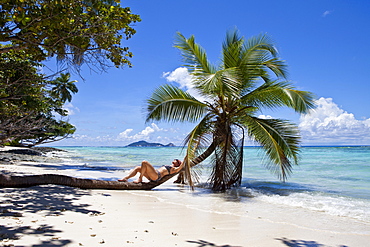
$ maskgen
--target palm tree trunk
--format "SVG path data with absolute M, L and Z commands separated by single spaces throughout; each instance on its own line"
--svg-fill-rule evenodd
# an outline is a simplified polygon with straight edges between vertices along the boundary
M 176 175 L 176 173 L 165 176 L 157 182 L 152 181 L 147 183 L 141 183 L 125 182 L 111 181 L 88 179 L 84 179 L 67 176 L 63 175 L 51 174 L 34 175 L 22 176 L 13 176 L 0 174 L 0 187 L 7 188 L 19 188 L 51 184 L 67 186 L 71 187 L 75 187 L 83 189 L 97 189 L 120 190 L 150 190 L 156 187 L 165 182 Z
M 216 147 L 218 144 L 218 142 L 214 140 L 208 148 L 200 155 L 191 161 L 191 167 L 192 167 L 200 163 L 210 156 L 214 151 Z
M 241 186 L 243 167 L 243 158 L 244 152 L 243 154 L 244 135 L 244 131 L 243 129 L 243 134 L 241 140 L 239 140 L 239 142 L 236 146 L 238 149 L 238 154 L 235 158 L 234 162 L 235 164 L 235 169 L 233 174 L 227 185 L 227 187 L 234 185 Z
M 191 161 L 191 165 L 190 166 L 192 167 L 200 163 L 210 156 L 214 151 L 218 143 L 217 141 L 213 140 L 213 141 L 209 147 L 200 155 Z M 180 172 L 177 178 L 174 182 L 174 183 L 185 184 L 185 181 L 184 172 Z
M 63 175 L 51 174 L 34 175 L 22 176 L 12 176 L 8 175 L 0 174 L 0 187 L 7 188 L 21 188 L 28 187 L 51 184 L 60 185 L 79 188 L 84 189 L 97 189 L 120 190 L 150 190 L 154 188 L 167 181 L 173 177 L 177 175 L 177 173 L 165 176 L 156 182 L 151 181 L 147 183 L 143 182 L 143 183 L 136 184 L 132 182 L 124 182 L 88 179 L 84 179 L 67 176 Z M 198 164 L 204 160 L 211 155 L 218 143 L 214 141 L 205 151 L 191 162 L 192 167 Z M 183 171 L 182 173 L 181 171 L 175 183 L 184 183 Z
M 229 130 L 228 129 L 225 133 L 224 139 L 223 146 L 218 148 L 216 151 L 216 155 L 218 154 L 217 150 L 218 151 L 220 152 L 220 156 L 216 158 L 214 169 L 212 173 L 212 177 L 210 179 L 212 182 L 212 189 L 215 191 L 225 191 L 226 187 L 227 179 L 226 168 L 228 161 L 228 154 L 230 147 L 232 144 L 230 138 L 231 138 L 231 134 Z

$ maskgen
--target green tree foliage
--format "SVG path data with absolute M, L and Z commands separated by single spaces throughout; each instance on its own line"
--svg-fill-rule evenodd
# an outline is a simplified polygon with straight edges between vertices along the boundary
M 2 0 L 0 6 L 0 42 L 12 45 L 0 48 L 0 53 L 4 53 L 12 50 L 23 50 L 28 54 L 32 54 L 35 61 L 42 61 L 49 57 L 56 56 L 58 60 L 77 67 L 85 63 L 103 69 L 107 66 L 106 59 L 110 60 L 116 67 L 127 65 L 131 66 L 129 59 L 132 55 L 128 47 L 122 47 L 121 44 L 122 39 L 129 39 L 136 33 L 131 24 L 140 21 L 140 16 L 131 13 L 130 8 L 124 8 L 120 7 L 120 1 L 104 0 Z
M 240 185 L 242 176 L 243 144 L 245 136 L 261 145 L 265 152 L 268 159 L 267 167 L 277 174 L 279 178 L 285 180 L 291 171 L 293 164 L 297 164 L 298 158 L 300 138 L 298 129 L 296 125 L 285 120 L 279 119 L 267 119 L 258 117 L 262 109 L 275 109 L 281 107 L 289 107 L 299 113 L 304 113 L 314 107 L 313 96 L 310 92 L 296 90 L 290 82 L 286 81 L 287 75 L 286 65 L 279 57 L 274 45 L 266 35 L 262 35 L 245 40 L 236 30 L 228 33 L 222 47 L 222 54 L 220 63 L 215 65 L 210 62 L 204 49 L 196 43 L 193 36 L 187 39 L 179 33 L 175 45 L 182 53 L 185 64 L 193 78 L 194 90 L 205 99 L 201 101 L 179 88 L 170 84 L 159 86 L 148 100 L 147 113 L 147 121 L 155 120 L 174 121 L 184 122 L 189 121 L 197 123 L 184 142 L 187 144 L 186 167 L 186 177 L 191 182 L 190 168 L 205 159 L 212 154 L 211 164 L 212 170 L 210 181 L 214 190 L 224 190 L 233 185 Z
M 133 24 L 140 21 L 140 16 L 131 13 L 130 8 L 120 7 L 120 0 L 1 0 L 0 5 L 0 144 L 9 143 L 15 144 L 32 145 L 59 140 L 68 136 L 75 131 L 75 127 L 63 120 L 68 115 L 63 106 L 66 101 L 71 101 L 72 95 L 78 91 L 74 81 L 70 81 L 70 73 L 63 73 L 54 80 L 49 80 L 37 70 L 43 66 L 39 63 L 49 58 L 54 57 L 69 69 L 75 69 L 79 72 L 81 65 L 85 64 L 104 71 L 112 62 L 117 68 L 126 65 L 131 66 L 129 59 L 133 56 L 128 47 L 124 47 L 121 43 L 124 39 L 129 39 L 136 33 Z
M 34 61 L 32 55 L 26 55 L 25 52 L 17 52 L 11 51 L 6 53 L 0 54 L 0 144 L 25 145 L 31 146 L 58 140 L 65 138 L 74 133 L 75 127 L 62 119 L 69 115 L 63 106 L 66 101 L 71 99 L 71 93 L 77 92 L 77 88 L 74 84 L 75 81 L 69 81 L 70 76 L 68 73 L 64 74 L 52 81 L 46 79 L 44 75 L 38 72 L 42 65 Z

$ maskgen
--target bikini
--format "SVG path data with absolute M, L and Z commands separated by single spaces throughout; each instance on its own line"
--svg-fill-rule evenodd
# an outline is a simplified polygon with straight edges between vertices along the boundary
M 166 168 L 169 174 L 171 173 L 171 168 L 173 167 L 166 165 L 168 166 L 162 166 Z
M 162 178 L 161 173 L 157 170 L 156 169 L 158 176 L 159 177 L 155 180 L 151 180 L 152 182 L 156 182 L 160 180 Z M 171 172 L 171 168 L 173 167 L 167 165 L 166 167 L 164 164 L 163 168 L 164 166 L 170 175 Z

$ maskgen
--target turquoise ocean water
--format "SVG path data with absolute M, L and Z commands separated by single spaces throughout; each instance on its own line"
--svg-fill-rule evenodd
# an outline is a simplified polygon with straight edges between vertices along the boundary
M 194 192 L 187 192 L 190 197 L 207 197 L 211 199 L 215 197 L 224 197 L 233 202 L 234 213 L 241 212 L 244 204 L 254 201 L 262 201 L 274 205 L 303 209 L 314 212 L 323 212 L 329 215 L 352 218 L 363 222 L 370 223 L 370 146 L 361 147 L 302 147 L 299 166 L 295 166 L 292 174 L 286 182 L 281 182 L 263 166 L 263 154 L 258 147 L 244 147 L 244 163 L 243 178 L 241 187 L 231 189 L 225 193 L 213 193 L 204 186 L 197 187 Z M 160 147 L 156 148 L 140 147 L 58 147 L 67 151 L 61 155 L 67 160 L 66 164 L 82 171 L 100 171 L 100 179 L 115 180 L 124 176 L 129 170 L 138 165 L 143 160 L 147 160 L 155 166 L 170 164 L 173 158 L 183 158 L 183 149 L 178 147 Z M 202 182 L 206 183 L 209 170 L 206 160 L 202 166 Z M 156 190 L 162 190 L 160 185 Z M 231 210 L 229 204 L 227 210 Z

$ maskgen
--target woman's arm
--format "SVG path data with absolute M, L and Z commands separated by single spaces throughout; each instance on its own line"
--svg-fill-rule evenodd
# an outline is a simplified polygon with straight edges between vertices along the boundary
M 182 162 L 180 166 L 177 167 L 173 167 L 171 171 L 171 174 L 180 172 L 183 168 L 184 166 L 184 162 Z

